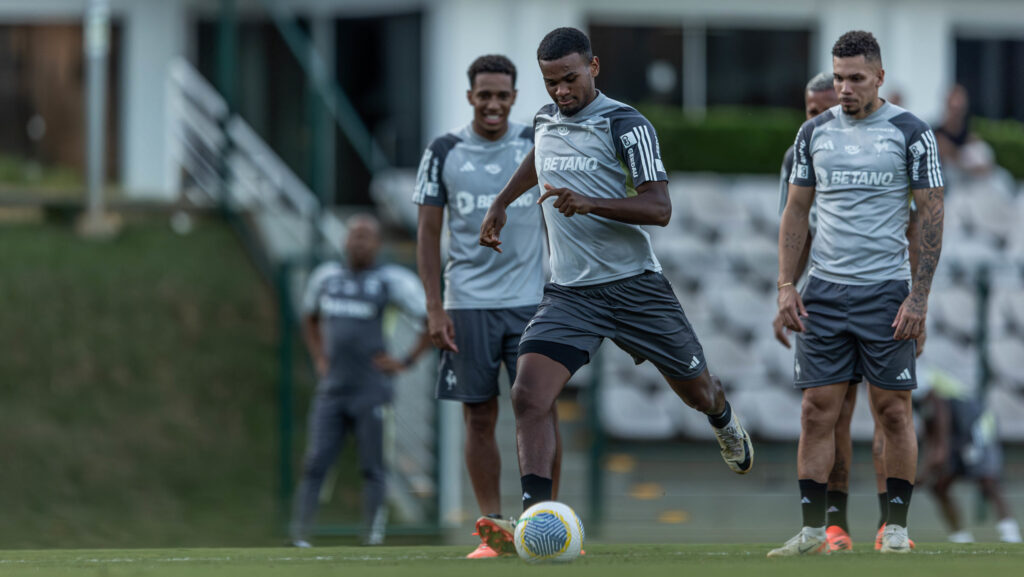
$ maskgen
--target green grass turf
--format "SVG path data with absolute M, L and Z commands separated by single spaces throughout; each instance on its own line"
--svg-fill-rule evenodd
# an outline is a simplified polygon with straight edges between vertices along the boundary
M 528 565 L 517 558 L 471 561 L 464 559 L 466 547 L 328 547 L 305 550 L 275 548 L 257 549 L 162 549 L 13 551 L 0 553 L 0 573 L 6 576 L 34 575 L 176 576 L 240 576 L 287 575 L 291 577 L 354 575 L 421 576 L 428 575 L 500 577 L 530 575 L 555 575 L 597 577 L 667 575 L 681 577 L 690 573 L 704 577 L 746 575 L 761 577 L 814 575 L 830 577 L 884 575 L 935 577 L 975 575 L 1016 575 L 1024 564 L 1024 546 L 996 544 L 951 545 L 943 544 L 920 544 L 912 555 L 884 556 L 869 550 L 822 557 L 770 560 L 763 556 L 774 544 L 718 545 L 589 545 L 586 556 L 566 565 Z

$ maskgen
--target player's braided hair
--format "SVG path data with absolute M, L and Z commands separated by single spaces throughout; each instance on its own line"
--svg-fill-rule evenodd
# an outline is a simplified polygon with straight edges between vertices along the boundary
M 481 73 L 492 73 L 507 74 L 511 76 L 513 89 L 515 86 L 517 74 L 515 65 L 504 55 L 489 54 L 481 56 L 474 60 L 467 71 L 470 87 L 472 89 L 476 76 Z
M 806 86 L 806 91 L 815 93 L 834 90 L 833 80 L 831 76 L 823 73 L 819 73 L 809 80 Z
M 582 55 L 589 62 L 593 56 L 589 38 L 580 30 L 569 27 L 562 27 L 551 30 L 542 40 L 537 51 L 537 59 L 541 61 L 553 61 L 575 53 Z
M 866 61 L 874 63 L 881 64 L 881 53 L 879 45 L 872 33 L 866 31 L 854 30 L 843 34 L 835 43 L 832 50 L 832 56 L 841 58 L 852 57 L 860 55 L 864 56 Z

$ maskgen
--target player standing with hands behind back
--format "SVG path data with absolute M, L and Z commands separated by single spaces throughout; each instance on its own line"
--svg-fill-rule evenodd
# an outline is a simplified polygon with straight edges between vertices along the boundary
M 538 61 L 547 91 L 554 102 L 542 108 L 534 118 L 535 146 L 490 207 L 480 228 L 480 244 L 501 251 L 500 233 L 508 220 L 507 208 L 538 183 L 543 185 L 542 203 L 551 253 L 551 282 L 545 286 L 543 299 L 520 341 L 517 377 L 512 389 L 524 508 L 552 498 L 552 475 L 556 452 L 555 400 L 572 374 L 591 359 L 605 337 L 640 361 L 651 360 L 678 396 L 690 406 L 708 415 L 726 464 L 737 473 L 749 473 L 754 461 L 750 439 L 727 402 L 719 380 L 709 374 L 701 346 L 651 248 L 650 238 L 640 225 L 666 226 L 671 216 L 671 203 L 655 131 L 647 119 L 634 109 L 597 92 L 594 81 L 600 67 L 585 33 L 572 28 L 557 28 L 545 36 L 537 50 Z M 511 534 L 504 532 L 490 535 L 491 548 L 512 548 Z
M 878 42 L 869 32 L 848 31 L 833 46 L 833 80 L 841 104 L 803 124 L 797 136 L 788 200 L 783 214 L 779 240 L 778 310 L 786 327 L 796 332 L 795 386 L 803 390 L 802 421 L 798 452 L 798 472 L 804 528 L 784 545 L 769 552 L 768 557 L 828 553 L 825 525 L 827 482 L 835 454 L 834 429 L 850 380 L 861 374 L 868 381 L 870 406 L 884 438 L 888 519 L 881 546 L 882 553 L 908 553 L 907 516 L 916 473 L 917 443 L 911 412 L 911 390 L 916 387 L 915 340 L 924 332 L 928 296 L 941 249 L 943 218 L 943 183 L 935 138 L 927 124 L 905 110 L 881 99 L 878 92 L 885 79 Z M 796 291 L 797 264 L 807 238 L 808 214 L 812 203 L 818 210 L 818 232 L 811 249 L 809 279 L 802 295 Z M 917 204 L 920 223 L 918 269 L 912 286 L 906 234 L 910 210 L 908 188 Z

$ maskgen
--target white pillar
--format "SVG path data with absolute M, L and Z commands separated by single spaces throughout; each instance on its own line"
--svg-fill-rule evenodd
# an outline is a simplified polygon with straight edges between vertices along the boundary
M 575 2 L 553 2 L 542 0 L 453 0 L 432 4 L 426 18 L 424 43 L 428 48 L 425 66 L 424 138 L 428 141 L 442 133 L 469 122 L 472 113 L 464 95 L 468 87 L 467 68 L 477 56 L 490 53 L 505 54 L 517 67 L 518 98 L 511 115 L 514 121 L 529 123 L 539 108 L 550 101 L 544 89 L 536 59 L 536 49 L 543 36 L 552 29 L 562 26 L 584 27 L 582 5 Z
M 120 150 L 123 186 L 128 196 L 172 200 L 177 188 L 177 173 L 171 169 L 167 157 L 170 151 L 166 120 L 166 76 L 169 63 L 174 57 L 184 54 L 186 17 L 183 3 L 163 0 L 138 0 L 124 4 L 120 14 L 123 18 L 122 96 L 123 110 L 120 124 L 122 149 Z

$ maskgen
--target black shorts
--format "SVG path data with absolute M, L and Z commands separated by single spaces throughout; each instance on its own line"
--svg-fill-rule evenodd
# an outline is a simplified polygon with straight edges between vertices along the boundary
M 588 362 L 605 338 L 612 340 L 615 344 L 633 356 L 637 364 L 650 360 L 664 376 L 677 380 L 690 380 L 701 374 L 706 366 L 703 350 L 667 279 L 661 273 L 649 272 L 614 282 L 588 287 L 567 287 L 551 283 L 545 286 L 542 302 L 527 327 L 520 344 L 520 354 L 531 352 L 542 354 L 563 364 L 572 373 Z
M 460 352 L 442 351 L 435 394 L 438 399 L 455 400 L 467 403 L 477 403 L 487 401 L 499 395 L 499 374 L 501 363 L 505 364 L 510 383 L 514 382 L 520 337 L 528 322 L 536 310 L 535 306 L 504 309 L 455 309 L 447 311 L 453 323 L 455 331 L 455 342 Z
M 892 324 L 901 305 L 909 293 L 909 281 L 894 280 L 868 285 L 844 285 L 811 277 L 801 295 L 808 317 L 802 319 L 806 331 L 796 334 L 794 373 L 795 387 L 802 389 L 864 379 L 873 386 L 891 390 L 910 390 L 916 388 L 916 342 L 912 340 L 895 340 Z

